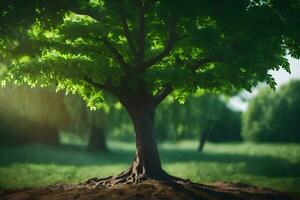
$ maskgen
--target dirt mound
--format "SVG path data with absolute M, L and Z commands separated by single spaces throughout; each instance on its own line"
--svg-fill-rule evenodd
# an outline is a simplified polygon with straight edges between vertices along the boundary
M 187 181 L 183 184 L 172 184 L 153 180 L 149 180 L 142 183 L 133 185 L 124 184 L 108 187 L 93 187 L 86 185 L 54 185 L 43 188 L 27 189 L 12 191 L 5 191 L 0 194 L 0 199 L 7 200 L 85 200 L 193 200 L 197 199 L 206 200 L 293 200 L 285 194 L 268 189 L 255 187 L 244 184 L 237 183 L 219 182 L 206 185 L 198 184 Z

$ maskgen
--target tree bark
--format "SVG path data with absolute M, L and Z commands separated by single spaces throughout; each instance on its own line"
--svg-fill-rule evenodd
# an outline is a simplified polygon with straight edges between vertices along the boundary
M 147 178 L 164 179 L 166 174 L 162 169 L 159 155 L 158 151 L 157 144 L 154 132 L 154 116 L 155 108 L 150 106 L 146 106 L 145 108 L 134 108 L 133 110 L 129 110 L 130 115 L 133 121 L 136 139 L 136 156 L 131 168 L 136 173 L 145 175 Z
M 105 131 L 101 128 L 98 128 L 93 126 L 91 129 L 91 132 L 87 149 L 92 152 L 98 151 L 103 152 L 108 152 L 108 147 L 107 147 Z
M 101 179 L 91 179 L 86 182 L 88 184 L 97 185 L 110 186 L 122 183 L 139 183 L 145 180 L 150 179 L 154 179 L 164 181 L 172 182 L 179 179 L 169 175 L 162 169 L 156 140 L 154 132 L 154 124 L 155 104 L 140 96 L 141 97 L 121 99 L 120 100 L 128 112 L 133 122 L 135 132 L 136 142 L 136 154 L 132 164 L 128 170 L 123 172 L 118 175 Z

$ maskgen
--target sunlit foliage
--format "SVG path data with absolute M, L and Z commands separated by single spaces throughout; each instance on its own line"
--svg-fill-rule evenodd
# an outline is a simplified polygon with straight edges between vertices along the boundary
M 80 94 L 87 102 L 91 108 L 96 109 L 104 97 L 103 90 L 108 89 L 102 86 L 109 83 L 111 87 L 118 87 L 126 85 L 133 92 L 145 87 L 150 95 L 156 95 L 167 86 L 173 88 L 173 94 L 179 101 L 183 101 L 189 93 L 194 93 L 197 89 L 220 90 L 238 88 L 250 89 L 260 81 L 266 81 L 271 87 L 275 87 L 275 82 L 267 70 L 283 68 L 289 72 L 289 64 L 284 56 L 288 54 L 298 59 L 300 55 L 299 37 L 300 7 L 298 0 L 242 1 L 228 0 L 224 1 L 210 0 L 204 1 L 188 0 L 183 2 L 178 0 L 142 0 L 138 1 L 128 0 L 75 0 L 71 2 L 64 0 L 31 0 L 29 1 L 1 1 L 0 5 L 1 9 L 0 27 L 1 41 L 1 71 L 5 71 L 2 76 L 2 86 L 11 81 L 17 84 L 24 84 L 45 86 L 56 85 L 57 89 Z

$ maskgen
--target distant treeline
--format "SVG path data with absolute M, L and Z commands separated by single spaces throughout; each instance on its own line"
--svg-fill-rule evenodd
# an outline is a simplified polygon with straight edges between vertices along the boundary
M 249 102 L 249 106 L 247 110 L 243 115 L 243 119 L 242 134 L 244 140 L 254 142 L 300 142 L 300 130 L 299 126 L 300 120 L 300 80 L 292 80 L 287 84 L 274 91 L 268 88 L 262 88 L 258 93 L 256 97 Z
M 247 111 L 243 113 L 232 110 L 227 105 L 227 98 L 221 95 L 207 93 L 187 98 L 183 106 L 171 97 L 166 99 L 159 107 L 156 113 L 156 134 L 159 141 L 187 139 L 199 139 L 199 148 L 202 149 L 205 141 L 220 142 L 232 141 L 273 142 L 300 142 L 300 132 L 297 124 L 300 120 L 300 81 L 291 81 L 290 83 L 274 91 L 263 87 L 256 97 L 250 101 Z M 108 104 L 104 104 L 98 111 L 90 111 L 78 96 L 57 93 L 52 89 L 10 86 L 0 89 L 0 141 L 8 143 L 25 143 L 36 142 L 52 144 L 59 144 L 59 132 L 66 132 L 88 138 L 88 150 L 107 150 L 106 142 L 106 136 L 115 139 L 134 140 L 133 128 L 129 117 L 120 104 L 115 99 L 111 98 Z

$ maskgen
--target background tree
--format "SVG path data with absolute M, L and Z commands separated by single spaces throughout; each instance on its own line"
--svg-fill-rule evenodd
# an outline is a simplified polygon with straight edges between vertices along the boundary
M 60 142 L 60 131 L 62 130 L 72 132 L 72 134 L 80 134 L 84 136 L 88 135 L 89 140 L 87 149 L 91 151 L 107 151 L 106 139 L 105 132 L 107 128 L 106 116 L 108 111 L 108 105 L 104 104 L 101 105 L 102 107 L 96 111 L 91 111 L 80 97 L 75 95 L 69 95 L 65 96 L 60 92 L 57 94 L 53 88 L 48 89 L 44 88 L 31 88 L 23 86 L 8 86 L 8 87 L 0 89 L 0 98 L 1 134 L 0 138 L 2 143 L 16 144 L 39 143 L 53 145 L 58 145 Z
M 107 121 L 107 113 L 108 111 L 106 103 L 102 107 L 95 111 L 91 111 L 86 105 L 84 101 L 77 95 L 66 95 L 63 101 L 66 106 L 69 117 L 70 115 L 71 122 L 65 130 L 66 131 L 82 135 L 88 135 L 88 142 L 87 149 L 92 152 L 97 151 L 107 152 L 108 150 L 106 141 Z
M 300 80 L 294 80 L 285 85 L 281 87 L 275 92 L 267 88 L 261 89 L 255 98 L 254 98 L 249 102 L 249 106 L 247 110 L 243 116 L 243 129 L 242 133 L 243 137 L 246 141 L 259 142 L 299 142 L 300 138 L 298 125 L 300 117 Z
M 2 52 L 8 51 L 15 56 L 2 79 L 2 84 L 12 81 L 18 84 L 24 84 L 48 86 L 54 83 L 58 89 L 64 89 L 81 95 L 92 108 L 96 108 L 98 102 L 103 101 L 103 90 L 115 95 L 128 112 L 134 124 L 137 151 L 135 159 L 129 170 L 115 177 L 98 181 L 108 185 L 128 181 L 135 183 L 150 178 L 173 181 L 177 180 L 162 169 L 154 134 L 154 118 L 157 105 L 172 92 L 176 99 L 180 101 L 199 88 L 210 90 L 218 90 L 234 88 L 250 88 L 265 80 L 274 88 L 275 82 L 267 70 L 283 68 L 289 71 L 289 65 L 284 56 L 288 53 L 293 57 L 300 57 L 298 25 L 300 19 L 299 5 L 297 0 L 283 1 L 278 0 L 266 1 L 192 1 L 167 0 L 163 1 L 147 0 L 105 1 L 107 0 L 92 1 L 74 0 L 71 4 L 65 0 L 44 1 L 33 0 L 28 2 L 16 1 L 1 1 L 2 16 L 0 21 L 3 38 Z
M 187 98 L 183 106 L 171 98 L 166 99 L 163 103 L 161 103 L 156 112 L 156 134 L 159 140 L 165 140 L 194 139 L 199 138 L 199 150 L 201 150 L 206 140 L 214 142 L 239 141 L 241 140 L 240 132 L 241 130 L 240 113 L 232 110 L 228 107 L 224 96 L 210 93 L 201 93 L 196 96 Z
M 214 142 L 229 141 L 236 141 L 241 140 L 240 133 L 241 125 L 240 118 L 240 114 L 228 108 L 224 100 L 221 100 L 220 96 L 210 94 L 206 94 L 198 99 L 199 118 L 200 130 L 199 145 L 198 150 L 202 151 L 205 143 L 207 139 Z

